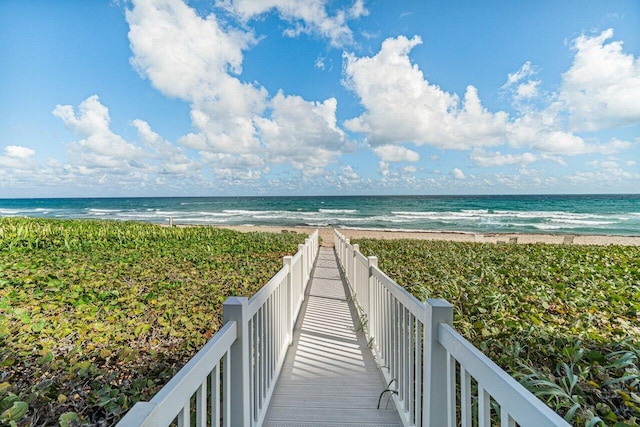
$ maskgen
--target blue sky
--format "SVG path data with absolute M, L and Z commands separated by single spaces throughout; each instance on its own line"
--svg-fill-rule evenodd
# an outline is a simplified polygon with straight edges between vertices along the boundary
M 0 8 L 0 197 L 111 196 L 388 194 L 637 193 L 640 186 L 640 5 L 639 1 L 479 1 L 181 0 L 84 1 L 80 0 L 2 0 Z

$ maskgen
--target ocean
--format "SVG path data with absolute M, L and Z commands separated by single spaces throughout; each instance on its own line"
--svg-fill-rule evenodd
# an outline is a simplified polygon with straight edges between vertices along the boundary
M 547 233 L 640 235 L 640 194 L 632 195 L 527 195 L 495 196 L 329 196 L 307 197 L 204 197 L 172 198 L 74 198 L 0 199 L 0 216 L 16 216 L 58 218 L 82 218 L 139 221 L 168 224 L 170 218 L 177 224 L 299 226 L 400 230 L 454 231 L 476 233 Z

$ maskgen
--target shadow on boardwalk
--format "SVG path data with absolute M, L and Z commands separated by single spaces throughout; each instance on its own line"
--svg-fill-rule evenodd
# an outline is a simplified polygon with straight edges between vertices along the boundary
M 310 289 L 294 332 L 294 342 L 289 350 L 265 420 L 264 426 L 347 426 L 351 425 L 382 426 L 398 426 L 402 425 L 394 406 L 385 393 L 380 410 L 376 409 L 381 392 L 386 388 L 381 372 L 375 362 L 363 333 L 354 326 L 359 323 L 352 303 L 348 302 L 346 285 L 341 277 L 333 249 L 321 248 L 313 275 Z

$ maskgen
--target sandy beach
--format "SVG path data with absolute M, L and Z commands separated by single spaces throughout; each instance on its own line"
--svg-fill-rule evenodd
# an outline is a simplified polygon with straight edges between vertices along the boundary
M 565 234 L 543 234 L 493 233 L 479 234 L 460 232 L 398 231 L 349 229 L 339 229 L 340 233 L 351 239 L 365 238 L 384 239 L 408 239 L 431 240 L 442 240 L 466 242 L 478 242 L 498 244 L 503 243 L 532 243 L 555 244 L 602 245 L 640 245 L 640 236 L 581 235 Z M 316 228 L 306 227 L 245 226 L 226 226 L 226 228 L 242 232 L 248 232 L 257 231 L 279 233 L 284 232 L 295 232 L 307 234 L 314 232 Z M 323 246 L 333 246 L 333 228 L 318 228 Z

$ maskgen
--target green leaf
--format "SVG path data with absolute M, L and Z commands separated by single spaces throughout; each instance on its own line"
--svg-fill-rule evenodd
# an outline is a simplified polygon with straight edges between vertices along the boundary
M 66 412 L 62 414 L 61 414 L 58 420 L 60 427 L 75 427 L 81 424 L 81 420 L 79 416 L 76 412 Z
M 4 422 L 19 421 L 28 413 L 29 406 L 26 402 L 20 401 L 15 401 L 11 407 L 3 412 L 0 416 L 0 420 Z

